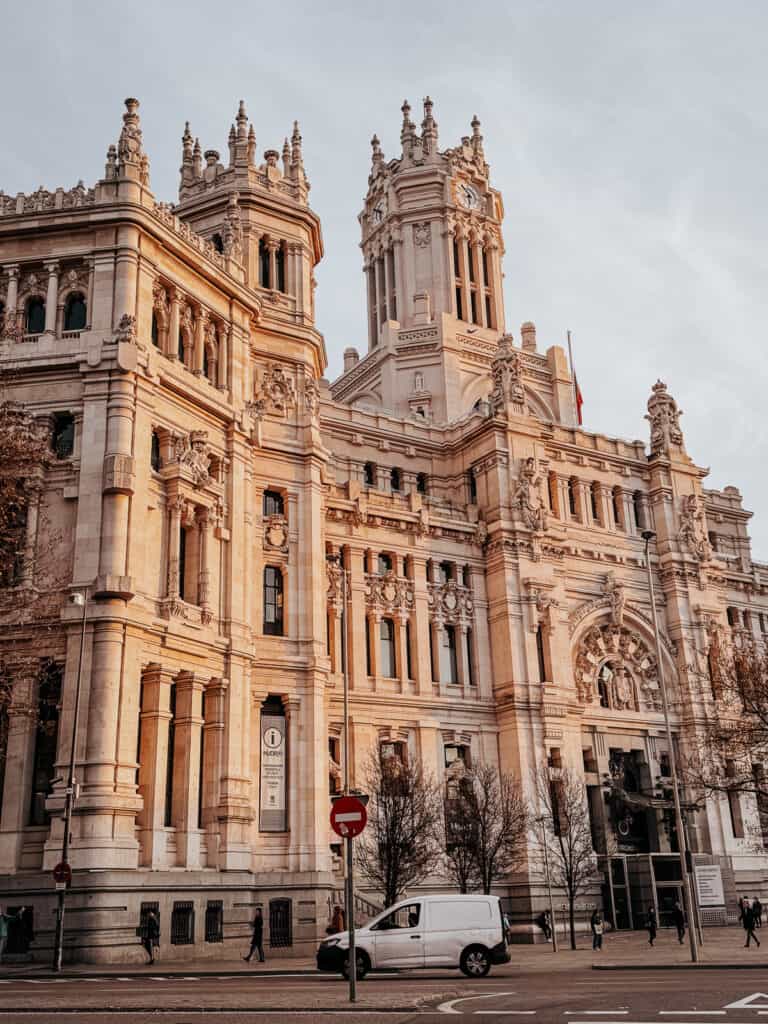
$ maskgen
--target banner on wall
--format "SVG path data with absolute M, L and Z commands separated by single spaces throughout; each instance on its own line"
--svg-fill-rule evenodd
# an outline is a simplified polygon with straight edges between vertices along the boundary
M 694 865 L 694 873 L 699 906 L 705 907 L 710 906 L 725 906 L 725 901 L 721 869 L 720 865 Z
M 287 830 L 287 768 L 286 717 L 262 712 L 261 725 L 260 826 L 260 831 L 271 832 L 282 832 Z

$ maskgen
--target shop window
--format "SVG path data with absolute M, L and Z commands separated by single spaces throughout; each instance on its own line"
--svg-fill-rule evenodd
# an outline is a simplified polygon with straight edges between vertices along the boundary
M 56 413 L 53 418 L 52 447 L 57 459 L 62 460 L 72 457 L 74 448 L 74 416 L 69 413 Z
M 283 578 L 280 569 L 274 566 L 266 566 L 264 570 L 264 616 L 263 631 L 265 635 L 282 636 L 284 632 L 283 615 Z
M 50 819 L 45 806 L 46 801 L 52 790 L 52 780 L 54 779 L 59 727 L 59 707 L 61 696 L 61 669 L 57 666 L 49 663 L 41 670 L 38 686 L 37 718 L 32 775 L 31 800 L 29 821 L 30 825 L 40 826 L 47 825 Z
M 389 618 L 382 618 L 380 624 L 380 635 L 381 675 L 386 678 L 396 678 L 395 640 L 395 628 L 394 621 Z
M 263 497 L 263 516 L 284 515 L 284 500 L 282 494 L 273 490 L 265 490 Z
M 87 316 L 86 303 L 83 295 L 79 293 L 73 293 L 68 296 L 65 307 L 64 318 L 64 331 L 76 331 L 83 330 L 86 326 Z
M 31 297 L 26 304 L 24 325 L 26 334 L 35 335 L 43 333 L 45 329 L 46 311 L 45 301 L 39 297 Z
M 190 901 L 178 901 L 173 903 L 171 922 L 171 945 L 194 945 L 194 904 Z

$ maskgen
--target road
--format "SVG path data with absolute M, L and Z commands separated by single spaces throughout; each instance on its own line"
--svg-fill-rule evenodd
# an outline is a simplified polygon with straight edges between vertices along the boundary
M 700 969 L 594 971 L 585 966 L 574 970 L 524 972 L 511 967 L 497 968 L 489 978 L 480 981 L 466 979 L 457 972 L 420 972 L 370 976 L 359 984 L 359 1001 L 355 1007 L 348 1005 L 346 984 L 334 976 L 204 976 L 124 975 L 112 977 L 5 980 L 0 973 L 0 1002 L 3 1024 L 38 1021 L 54 1024 L 150 1024 L 197 1024 L 202 1021 L 253 1024 L 260 1022 L 322 1024 L 335 1020 L 373 1024 L 427 1024 L 458 1017 L 480 1021 L 527 1021 L 533 1024 L 679 1024 L 760 1024 L 763 1016 L 768 1017 L 768 995 L 759 991 L 768 988 L 768 973 L 763 970 L 722 970 Z

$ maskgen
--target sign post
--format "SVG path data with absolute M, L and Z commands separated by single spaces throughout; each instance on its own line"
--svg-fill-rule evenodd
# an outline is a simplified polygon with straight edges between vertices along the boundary
M 356 984 L 357 974 L 354 913 L 354 872 L 353 839 L 363 831 L 367 822 L 367 813 L 364 803 L 355 796 L 344 795 L 334 799 L 330 817 L 331 827 L 338 835 L 346 840 L 347 870 L 346 889 L 347 924 L 349 939 L 349 980 L 350 1002 L 356 1002 Z

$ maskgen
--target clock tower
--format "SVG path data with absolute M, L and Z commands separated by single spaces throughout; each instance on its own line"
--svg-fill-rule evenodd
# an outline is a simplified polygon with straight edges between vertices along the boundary
M 386 161 L 377 136 L 372 139 L 372 165 L 363 209 L 360 215 L 368 316 L 368 352 L 361 361 L 352 348 L 345 355 L 345 374 L 333 384 L 334 398 L 402 415 L 416 415 L 439 423 L 454 419 L 470 409 L 486 386 L 487 370 L 504 326 L 501 265 L 503 204 L 500 192 L 491 186 L 478 117 L 471 121 L 472 134 L 461 139 L 459 146 L 440 150 L 432 100 L 425 98 L 420 133 L 411 118 L 411 108 L 406 100 L 402 108 L 401 155 Z

